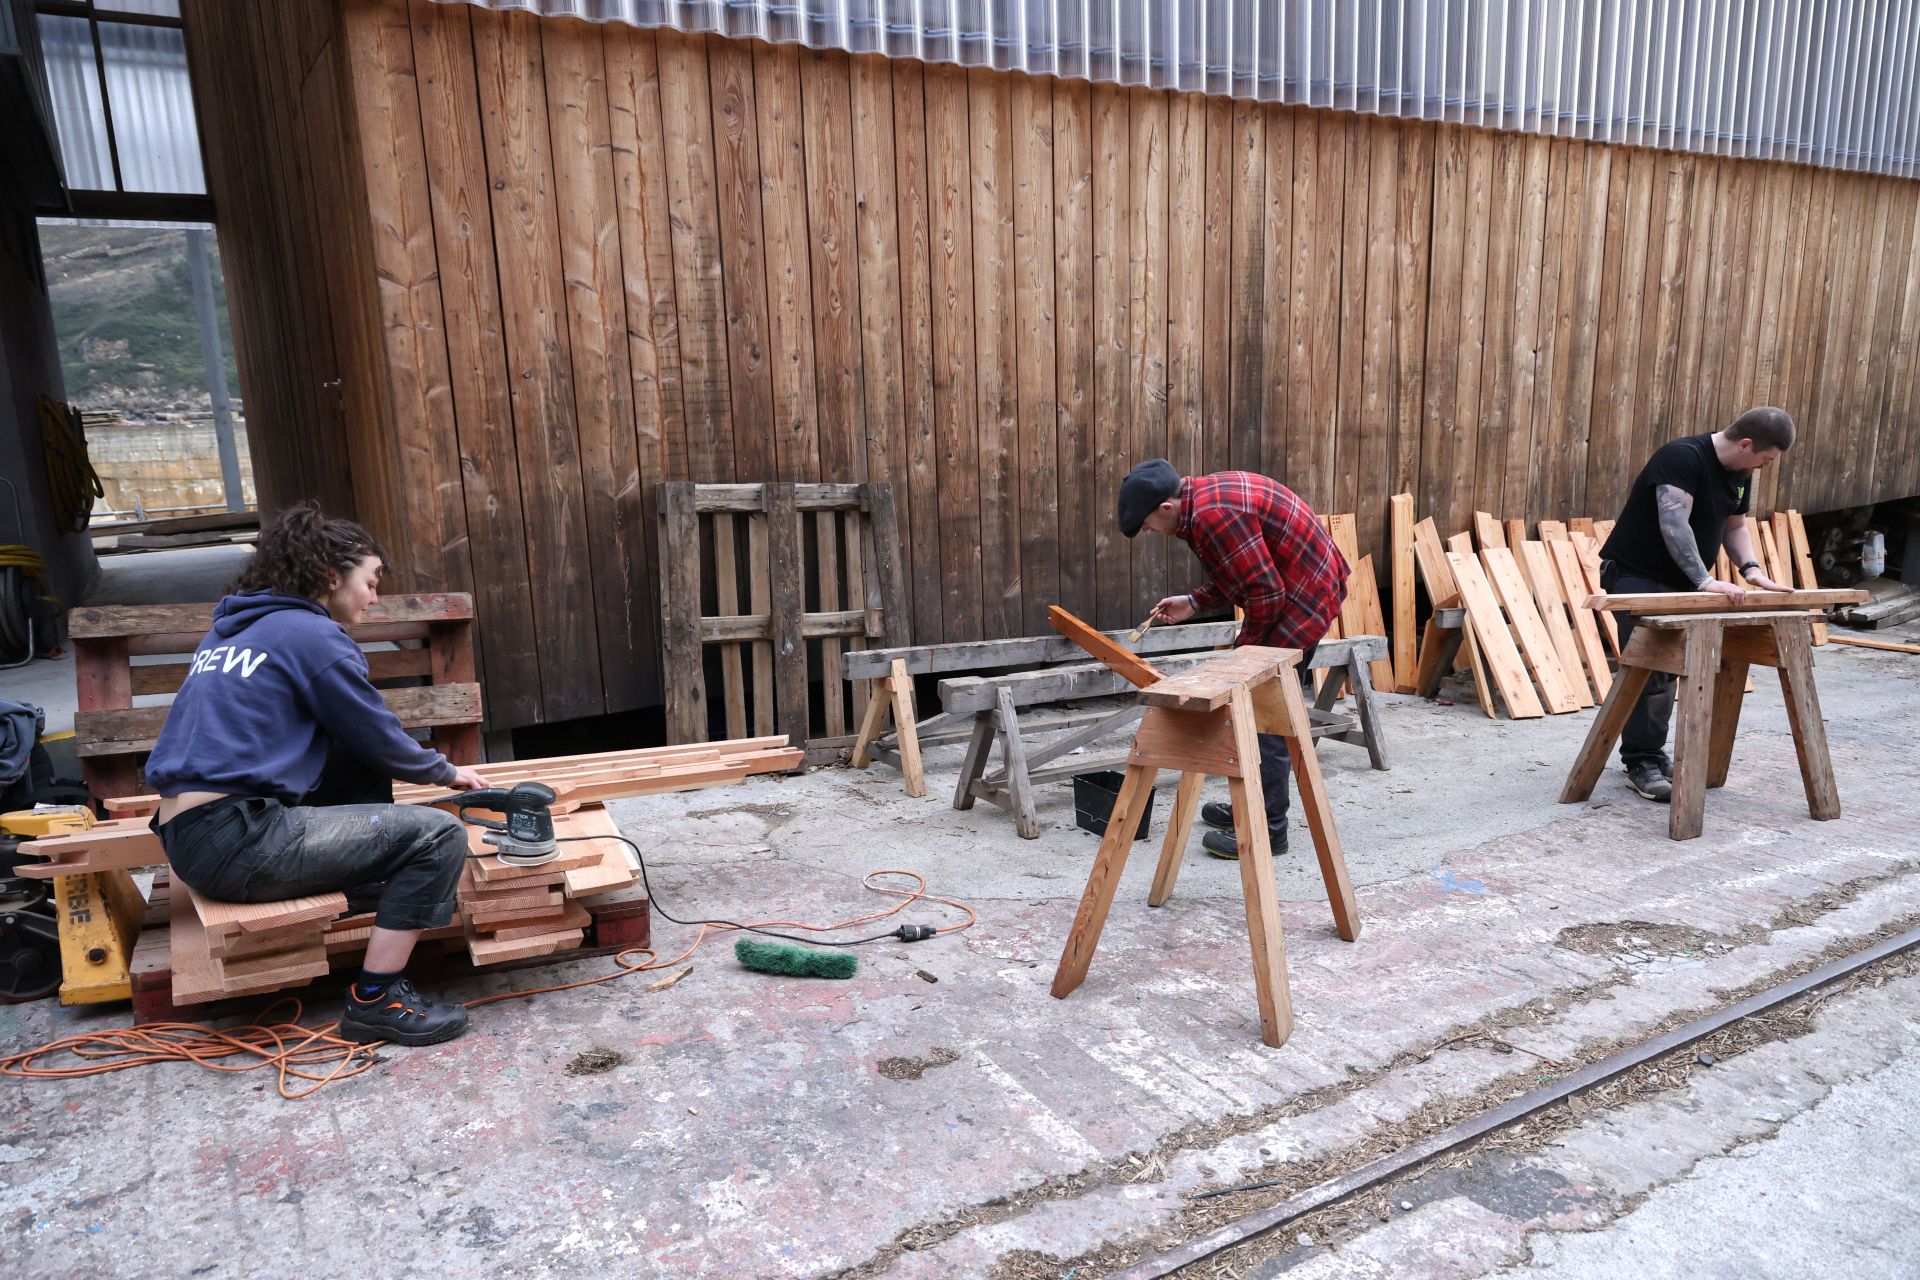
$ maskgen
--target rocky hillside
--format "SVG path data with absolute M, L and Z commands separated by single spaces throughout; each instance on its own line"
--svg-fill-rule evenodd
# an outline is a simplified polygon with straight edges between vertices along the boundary
M 68 399 L 85 410 L 112 409 L 136 418 L 166 411 L 203 410 L 210 407 L 188 269 L 185 232 L 176 228 L 78 226 L 42 223 L 40 233 Z M 221 325 L 230 393 L 238 399 L 240 389 L 233 359 L 217 245 L 209 243 L 214 290 Z

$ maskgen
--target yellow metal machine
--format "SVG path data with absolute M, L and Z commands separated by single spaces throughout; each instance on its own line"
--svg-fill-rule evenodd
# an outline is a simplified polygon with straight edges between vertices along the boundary
M 61 1004 L 74 1005 L 129 999 L 132 993 L 130 970 L 132 954 L 146 911 L 146 902 L 128 872 L 116 870 L 61 877 L 53 879 L 63 977 L 60 989 Z M 90 829 L 95 822 L 92 812 L 78 805 L 0 813 L 0 832 L 25 840 Z

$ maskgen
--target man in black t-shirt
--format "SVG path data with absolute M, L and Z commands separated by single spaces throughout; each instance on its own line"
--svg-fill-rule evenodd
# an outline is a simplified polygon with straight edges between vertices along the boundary
M 1676 439 L 1657 450 L 1635 480 L 1625 506 L 1602 550 L 1602 587 L 1609 592 L 1714 591 L 1738 602 L 1746 592 L 1739 584 L 1714 580 L 1711 569 L 1723 544 L 1745 581 L 1757 590 L 1790 590 L 1766 576 L 1758 563 L 1747 519 L 1754 473 L 1776 461 L 1793 443 L 1796 427 L 1787 412 L 1770 406 L 1748 410 L 1723 431 Z M 1674 677 L 1656 672 L 1650 676 L 1620 739 L 1620 754 L 1631 788 L 1650 801 L 1669 801 L 1672 766 L 1665 750 L 1674 699 Z M 1617 614 L 1622 649 L 1635 626 L 1632 614 Z

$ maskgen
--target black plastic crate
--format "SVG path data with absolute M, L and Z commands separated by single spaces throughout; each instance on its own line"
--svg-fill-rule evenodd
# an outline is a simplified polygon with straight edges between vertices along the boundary
M 1073 776 L 1076 823 L 1079 827 L 1104 838 L 1125 774 L 1114 771 L 1098 771 Z M 1149 789 L 1134 838 L 1136 842 L 1147 838 L 1152 815 L 1154 793 Z

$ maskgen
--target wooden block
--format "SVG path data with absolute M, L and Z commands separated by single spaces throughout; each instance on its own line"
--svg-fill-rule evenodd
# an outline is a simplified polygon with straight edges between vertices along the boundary
M 1143 690 L 1142 698 L 1148 705 L 1186 711 L 1212 710 L 1226 705 L 1233 691 L 1286 672 L 1298 664 L 1300 651 L 1259 646 L 1244 646 L 1205 661 L 1185 672 L 1156 682 Z
M 1416 631 L 1414 501 L 1412 495 L 1404 493 L 1390 497 L 1389 528 L 1391 576 L 1394 691 L 1404 694 L 1415 692 L 1418 663 Z
M 1258 773 L 1258 756 L 1246 761 L 1237 751 L 1234 729 L 1228 718 L 1205 711 L 1182 711 L 1151 706 L 1140 723 L 1129 756 L 1129 763 L 1232 778 Z
M 503 863 L 495 856 L 484 856 L 473 861 L 476 879 L 483 885 L 496 885 L 516 880 L 537 879 L 551 879 L 557 883 L 564 872 L 597 865 L 602 857 L 599 851 L 585 845 L 575 846 L 563 845 L 554 860 L 535 866 L 520 866 Z M 492 845 L 481 845 L 473 850 L 478 854 L 484 849 L 490 855 L 494 851 Z
M 1583 672 L 1581 656 L 1556 570 L 1544 542 L 1524 540 L 1518 544 L 1520 548 L 1519 562 L 1554 647 L 1562 671 L 1583 708 L 1594 706 L 1595 700 L 1590 685 Z
M 1049 606 L 1048 619 L 1054 629 L 1083 648 L 1091 655 L 1138 687 L 1144 688 L 1159 681 L 1162 673 L 1117 642 L 1058 606 Z
M 481 966 L 514 960 L 552 954 L 558 951 L 578 947 L 584 939 L 584 929 L 572 929 L 508 942 L 469 933 L 469 951 L 474 965 Z
M 1473 514 L 1474 535 L 1480 549 L 1492 548 L 1504 548 L 1506 544 L 1505 535 L 1499 523 L 1490 513 L 1476 510 Z
M 491 935 L 495 940 L 503 942 L 517 941 L 575 929 L 584 929 L 594 918 L 585 907 L 570 902 L 547 921 L 516 926 L 495 930 Z
M 176 892 L 170 904 L 169 953 L 172 1001 L 178 1005 L 201 1003 L 218 998 L 226 993 L 220 975 L 218 962 L 212 957 L 204 927 L 189 895 Z
M 348 910 L 345 894 L 336 892 L 265 903 L 231 903 L 207 898 L 187 886 L 183 886 L 208 935 L 214 938 L 224 938 L 234 933 L 260 934 L 283 930 L 291 926 L 309 923 L 319 926 Z
M 1521 575 L 1512 552 L 1502 546 L 1481 551 L 1482 562 L 1497 597 L 1511 619 L 1524 657 L 1540 690 L 1542 701 L 1549 712 L 1564 713 L 1578 710 L 1580 705 L 1572 684 L 1561 665 L 1553 642 Z
M 1371 554 L 1362 557 L 1349 584 L 1349 598 L 1357 598 L 1360 617 L 1360 628 L 1355 634 L 1387 636 L 1387 629 L 1378 592 L 1378 586 Z M 1370 662 L 1370 673 L 1376 688 L 1392 690 L 1395 686 L 1394 664 L 1387 658 L 1383 657 Z
M 272 952 L 220 961 L 219 968 L 222 979 L 229 991 L 249 981 L 285 969 L 307 967 L 317 964 L 324 966 L 326 953 L 323 935 L 316 933 L 299 945 L 284 947 Z
M 1487 670 L 1512 718 L 1536 718 L 1545 714 L 1496 596 L 1478 561 L 1457 551 L 1450 551 L 1447 558 Z

